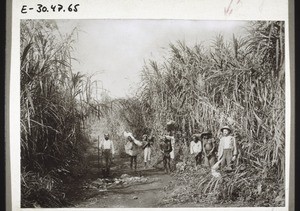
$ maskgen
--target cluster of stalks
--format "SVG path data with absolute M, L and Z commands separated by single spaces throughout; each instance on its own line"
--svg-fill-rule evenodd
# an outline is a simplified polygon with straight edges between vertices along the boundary
M 44 206 L 50 206 L 54 207 L 64 205 L 61 199 L 65 197 L 60 185 L 68 178 L 74 178 L 80 176 L 83 172 L 81 159 L 89 143 L 89 138 L 86 133 L 85 122 L 88 117 L 92 114 L 99 116 L 103 110 L 103 106 L 93 99 L 92 94 L 93 80 L 89 77 L 72 71 L 72 63 L 74 60 L 72 57 L 73 45 L 77 31 L 76 27 L 70 35 L 62 35 L 59 31 L 55 21 L 47 20 L 22 20 L 20 30 L 21 43 L 20 56 L 21 90 L 20 94 L 21 112 L 21 175 L 22 207 Z

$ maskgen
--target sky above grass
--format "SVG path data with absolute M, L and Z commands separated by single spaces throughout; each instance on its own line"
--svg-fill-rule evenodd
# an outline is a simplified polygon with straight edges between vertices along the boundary
M 157 61 L 161 61 L 168 56 L 168 47 L 170 43 L 175 43 L 178 41 L 184 41 L 189 47 L 201 43 L 206 46 L 209 47 L 214 38 L 221 33 L 227 40 L 232 38 L 233 33 L 237 36 L 241 35 L 245 32 L 243 28 L 247 23 L 243 21 L 204 21 L 182 20 L 57 20 L 58 27 L 62 34 L 68 34 L 76 27 L 80 30 L 75 42 L 73 55 L 79 62 L 73 61 L 73 66 L 74 72 L 80 72 L 87 75 L 94 75 L 93 79 L 98 81 L 98 87 L 102 87 L 108 90 L 111 97 L 116 98 L 123 98 L 134 95 L 138 87 L 140 80 L 140 73 L 145 63 L 150 59 Z

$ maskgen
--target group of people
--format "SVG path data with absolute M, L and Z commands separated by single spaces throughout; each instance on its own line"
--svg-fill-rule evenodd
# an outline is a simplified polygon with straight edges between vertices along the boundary
M 216 147 L 216 142 L 213 137 L 211 132 L 204 132 L 200 134 L 193 134 L 193 140 L 190 145 L 190 152 L 195 158 L 195 164 L 197 165 L 201 164 L 203 157 L 205 166 L 213 167 L 217 162 L 223 169 L 226 165 L 227 169 L 232 169 L 232 163 L 236 160 L 237 152 L 238 154 L 236 139 L 232 134 L 232 130 L 227 126 L 225 126 L 220 129 L 221 133 L 220 141 L 218 147 Z
M 190 153 L 194 158 L 195 166 L 201 165 L 204 157 L 204 166 L 212 167 L 218 163 L 222 167 L 232 168 L 232 163 L 236 158 L 238 152 L 236 140 L 232 134 L 232 130 L 227 126 L 225 126 L 220 129 L 221 133 L 220 141 L 218 147 L 216 146 L 216 142 L 211 132 L 207 131 L 200 134 L 195 134 L 192 136 L 192 140 L 190 144 Z M 142 141 L 136 140 L 131 133 L 123 132 L 126 138 L 125 149 L 126 154 L 128 154 L 130 158 L 130 168 L 136 170 L 137 168 L 137 158 L 140 148 L 142 148 L 144 152 L 144 164 L 145 168 L 149 167 L 151 159 L 151 152 L 154 141 L 154 137 L 146 134 L 142 136 Z M 171 170 L 171 163 L 175 156 L 175 146 L 176 140 L 171 129 L 168 134 L 160 137 L 159 149 L 161 153 L 165 172 L 169 173 Z M 113 142 L 109 138 L 109 134 L 105 134 L 104 139 L 100 143 L 99 147 L 102 152 L 104 163 L 104 173 L 109 174 L 112 158 L 114 157 L 115 151 Z

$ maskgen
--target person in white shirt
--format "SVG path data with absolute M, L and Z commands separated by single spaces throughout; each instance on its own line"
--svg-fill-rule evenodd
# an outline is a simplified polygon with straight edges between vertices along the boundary
M 194 134 L 193 137 L 193 139 L 190 144 L 190 150 L 191 156 L 192 154 L 195 158 L 196 166 L 201 164 L 202 150 L 202 144 L 200 140 L 200 138 L 198 134 Z
M 109 134 L 104 134 L 104 141 L 103 139 L 100 143 L 99 149 L 100 148 L 102 156 L 103 156 L 104 164 L 104 172 L 105 176 L 108 176 L 110 174 L 110 170 L 112 159 L 115 153 L 114 145 L 112 140 L 109 139 Z
M 235 160 L 237 155 L 237 146 L 235 137 L 231 135 L 231 129 L 227 126 L 225 126 L 221 128 L 222 137 L 221 137 L 218 149 L 218 154 L 217 152 L 218 158 L 218 160 L 221 160 L 221 167 L 225 167 L 226 164 L 228 169 L 229 169 L 233 168 L 231 166 L 231 162 Z
M 154 138 L 153 136 L 149 136 L 146 134 L 144 134 L 143 137 L 143 141 L 144 143 L 142 147 L 144 151 L 144 160 L 145 170 L 147 167 L 147 162 L 149 167 L 151 160 L 151 150 L 153 143 Z

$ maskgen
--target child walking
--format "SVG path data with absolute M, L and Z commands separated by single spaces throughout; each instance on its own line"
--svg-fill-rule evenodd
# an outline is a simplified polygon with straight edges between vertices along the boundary
M 221 137 L 218 149 L 218 158 L 219 162 L 221 159 L 221 165 L 222 169 L 226 165 L 228 170 L 232 169 L 231 162 L 235 160 L 237 155 L 237 146 L 235 137 L 231 135 L 232 131 L 231 130 L 228 126 L 225 126 L 221 128 L 222 137 Z

